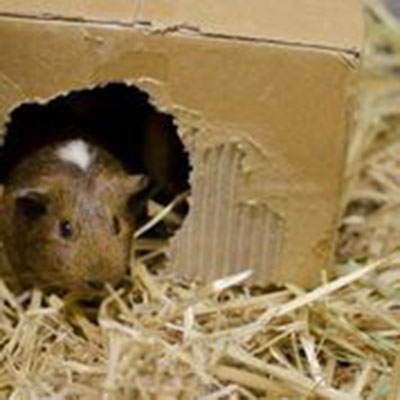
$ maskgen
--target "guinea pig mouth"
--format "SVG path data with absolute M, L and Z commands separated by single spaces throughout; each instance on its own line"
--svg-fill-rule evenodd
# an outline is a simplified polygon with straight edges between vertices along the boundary
M 102 301 L 106 298 L 109 293 L 105 290 L 99 291 L 89 290 L 76 290 L 67 292 L 63 298 L 64 303 L 68 307 L 72 306 L 76 306 L 84 310 L 87 309 L 97 309 L 100 305 Z
M 65 293 L 64 299 L 86 299 L 97 298 L 101 297 L 102 298 L 106 297 L 109 293 L 104 286 L 102 288 L 94 289 L 83 287 L 75 288 L 70 290 Z

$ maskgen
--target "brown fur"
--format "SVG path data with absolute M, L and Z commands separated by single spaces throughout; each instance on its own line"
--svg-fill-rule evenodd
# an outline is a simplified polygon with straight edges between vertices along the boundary
M 68 163 L 59 159 L 56 152 L 57 145 L 48 146 L 25 158 L 11 173 L 5 185 L 2 208 L 2 234 L 6 253 L 22 288 L 35 286 L 42 289 L 85 290 L 99 289 L 104 282 L 118 283 L 128 268 L 132 235 L 134 231 L 141 202 L 138 197 L 144 186 L 144 178 L 140 175 L 128 175 L 118 161 L 105 150 L 91 145 L 96 154 L 95 160 L 87 171 L 81 170 L 77 165 Z M 62 237 L 62 222 L 68 221 L 72 230 L 71 237 Z

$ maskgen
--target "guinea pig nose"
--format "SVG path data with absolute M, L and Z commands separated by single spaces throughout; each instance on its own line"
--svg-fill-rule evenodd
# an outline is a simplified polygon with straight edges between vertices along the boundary
M 85 286 L 90 289 L 96 290 L 100 290 L 104 288 L 104 286 L 103 282 L 96 280 L 85 280 Z

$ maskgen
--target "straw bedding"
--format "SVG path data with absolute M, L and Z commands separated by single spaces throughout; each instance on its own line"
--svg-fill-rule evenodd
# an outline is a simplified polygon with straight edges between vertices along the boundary
M 366 9 L 368 34 L 363 65 L 362 95 L 358 126 L 349 149 L 345 193 L 335 276 L 328 281 L 321 275 L 321 285 L 310 292 L 290 285 L 274 291 L 247 288 L 243 284 L 249 275 L 249 271 L 206 285 L 186 281 L 163 271 L 151 274 L 139 261 L 132 265 L 132 284 L 130 288 L 118 291 L 108 288 L 109 295 L 100 305 L 97 317 L 80 309 L 72 299 L 43 294 L 38 291 L 16 296 L 0 283 L 0 399 L 77 399 L 81 400 L 168 399 L 236 400 L 241 399 L 345 399 L 391 400 L 400 399 L 400 254 L 397 250 L 400 239 L 400 71 L 400 24 L 375 1 L 368 1 Z

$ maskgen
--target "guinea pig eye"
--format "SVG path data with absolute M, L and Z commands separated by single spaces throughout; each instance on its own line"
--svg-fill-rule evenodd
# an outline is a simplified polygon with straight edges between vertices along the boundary
M 115 216 L 114 216 L 112 220 L 113 230 L 114 234 L 117 235 L 121 232 L 121 227 L 119 219 Z
M 64 220 L 60 222 L 58 227 L 60 236 L 67 239 L 71 237 L 73 233 L 72 225 L 68 220 Z

